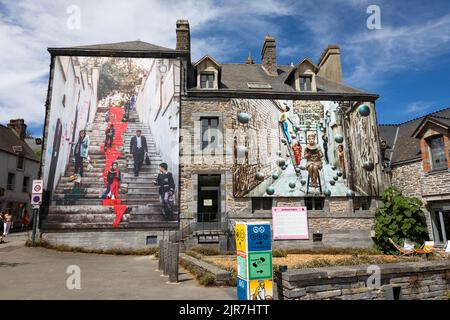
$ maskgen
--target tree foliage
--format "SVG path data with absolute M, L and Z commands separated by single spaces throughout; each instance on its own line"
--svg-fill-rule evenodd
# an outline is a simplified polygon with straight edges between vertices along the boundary
M 120 85 L 125 77 L 125 72 L 119 66 L 116 62 L 117 59 L 110 59 L 102 65 L 101 72 L 99 77 L 98 94 L 98 99 L 100 100 L 107 96 L 111 91 L 120 89 Z
M 383 192 L 381 196 L 384 206 L 378 209 L 375 216 L 376 221 L 374 226 L 375 232 L 375 242 L 379 250 L 385 253 L 393 253 L 397 251 L 389 241 L 390 238 L 397 243 L 401 244 L 404 239 L 408 239 L 417 244 L 421 244 L 428 239 L 428 235 L 425 217 L 422 208 L 422 202 L 417 198 L 404 196 L 397 188 L 390 187 Z

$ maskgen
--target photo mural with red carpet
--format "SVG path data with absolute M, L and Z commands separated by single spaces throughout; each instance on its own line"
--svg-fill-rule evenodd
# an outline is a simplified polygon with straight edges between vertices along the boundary
M 46 194 L 42 218 L 44 229 L 75 229 L 84 230 L 107 229 L 177 229 L 179 224 L 178 186 L 179 154 L 179 129 L 175 120 L 179 117 L 180 60 L 173 59 L 107 57 L 53 56 L 52 77 L 49 93 L 50 104 L 48 108 L 45 129 L 42 170 Z

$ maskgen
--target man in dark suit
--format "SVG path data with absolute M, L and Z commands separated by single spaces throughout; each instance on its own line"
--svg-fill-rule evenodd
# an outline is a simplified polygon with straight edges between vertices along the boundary
M 130 152 L 133 156 L 134 160 L 134 175 L 137 177 L 142 166 L 144 159 L 145 155 L 148 151 L 147 143 L 146 140 L 145 136 L 141 136 L 141 130 L 136 130 L 136 134 L 135 136 L 131 138 L 130 148 Z

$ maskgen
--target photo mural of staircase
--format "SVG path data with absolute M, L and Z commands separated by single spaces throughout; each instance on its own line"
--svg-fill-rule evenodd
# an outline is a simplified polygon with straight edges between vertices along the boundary
M 131 111 L 128 122 L 122 122 L 121 116 L 123 112 L 123 107 L 103 107 L 99 106 L 93 123 L 89 124 L 86 130 L 90 140 L 89 153 L 91 168 L 85 166 L 80 188 L 76 187 L 70 178 L 74 171 L 74 165 L 72 156 L 66 167 L 65 173 L 61 178 L 53 194 L 47 217 L 44 223 L 45 229 L 107 229 L 118 228 L 159 229 L 164 228 L 173 229 L 178 227 L 178 213 L 174 212 L 172 219 L 168 221 L 162 212 L 162 208 L 159 201 L 158 187 L 153 184 L 159 171 L 159 165 L 162 161 L 151 134 L 150 127 L 140 122 L 136 113 Z M 133 171 L 133 157 L 130 153 L 130 139 L 139 128 L 147 140 L 149 154 L 151 165 L 143 164 L 139 176 L 135 177 Z M 103 195 L 106 189 L 105 177 L 113 161 L 117 161 L 122 175 L 122 180 L 120 184 L 119 200 L 112 201 L 103 199 Z M 112 150 L 108 156 L 103 149 L 107 124 L 105 118 L 109 108 L 110 115 L 120 115 L 118 119 L 111 118 L 111 122 L 115 125 L 116 131 Z

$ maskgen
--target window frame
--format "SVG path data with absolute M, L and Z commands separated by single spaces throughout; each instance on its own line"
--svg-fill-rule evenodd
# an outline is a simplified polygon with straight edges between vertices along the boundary
M 448 159 L 446 155 L 445 144 L 444 136 L 442 135 L 437 135 L 435 136 L 429 137 L 427 140 L 430 163 L 431 171 L 440 171 L 447 170 L 448 168 Z M 437 150 L 432 147 L 432 142 L 438 140 L 442 141 L 442 146 L 441 144 L 443 159 L 446 161 L 443 161 L 441 166 L 436 167 L 435 160 L 435 155 L 432 150 Z
M 23 176 L 22 187 L 22 192 L 27 193 L 28 193 L 30 188 L 30 184 L 31 178 L 28 176 Z M 25 186 L 25 181 L 27 181 L 27 183 Z
M 200 89 L 213 89 L 215 88 L 215 84 L 216 76 L 214 72 L 201 72 L 199 78 L 199 85 Z M 203 87 L 203 79 L 204 75 L 206 77 L 205 84 L 207 86 Z M 209 78 L 212 77 L 212 79 Z M 212 86 L 209 86 L 210 85 Z
M 218 148 L 219 139 L 220 121 L 220 117 L 216 116 L 203 116 L 199 118 L 200 124 L 200 133 L 201 137 L 200 141 L 201 145 L 200 147 L 202 151 L 210 149 L 210 150 L 214 150 Z M 217 134 L 213 135 L 211 131 L 213 131 L 212 124 L 212 120 L 216 120 L 217 124 L 215 129 Z M 209 132 L 208 136 L 209 140 L 207 141 L 207 145 L 204 145 L 205 139 L 204 141 L 205 132 Z M 207 127 L 206 131 L 204 131 L 204 125 L 203 127 L 204 120 L 208 120 Z M 215 141 L 210 141 L 213 136 L 215 137 Z
M 302 92 L 312 92 L 312 84 L 313 78 L 312 80 L 312 75 L 300 75 L 299 78 L 299 91 Z M 303 82 L 301 81 L 305 79 L 309 79 L 309 90 L 308 87 L 308 82 L 301 83 Z M 306 86 L 306 89 L 303 88 L 303 86 Z
M 16 183 L 16 174 L 11 172 L 8 172 L 7 179 L 7 187 L 6 189 L 10 191 L 15 191 Z M 12 181 L 10 183 L 10 176 L 12 177 Z
M 25 169 L 25 157 L 21 156 L 18 156 L 17 159 L 16 169 L 22 171 L 26 170 Z M 19 163 L 23 164 L 22 165 L 20 168 Z
M 255 213 L 263 211 L 266 212 L 271 212 L 273 207 L 274 207 L 274 198 L 272 197 L 253 197 L 251 198 L 252 204 L 252 213 Z M 270 209 L 268 209 L 269 205 L 270 203 Z

